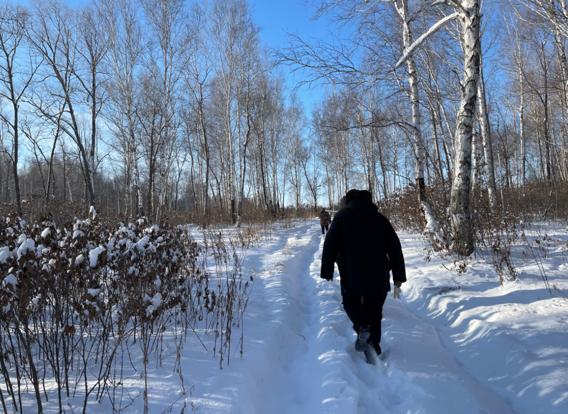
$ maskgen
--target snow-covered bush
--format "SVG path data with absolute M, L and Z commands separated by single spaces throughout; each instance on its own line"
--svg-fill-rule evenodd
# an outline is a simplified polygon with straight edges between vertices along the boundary
M 235 252 L 219 252 L 215 260 L 225 263 L 222 274 L 212 274 L 206 270 L 206 259 L 198 260 L 201 248 L 190 236 L 187 228 L 150 225 L 143 219 L 133 223 L 108 224 L 101 221 L 91 212 L 92 219 L 76 220 L 69 226 L 59 227 L 49 220 L 29 224 L 17 218 L 0 219 L 0 382 L 0 400 L 4 411 L 22 411 L 23 394 L 34 393 L 38 412 L 42 410 L 46 388 L 56 389 L 60 410 L 66 400 L 80 393 L 85 411 L 89 400 L 113 399 L 115 388 L 122 387 L 124 371 L 118 366 L 138 348 L 142 356 L 140 365 L 133 363 L 133 369 L 145 378 L 152 354 L 161 361 L 163 349 L 161 345 L 164 334 L 174 338 L 179 348 L 199 324 L 221 340 L 218 350 L 222 362 L 230 353 L 230 333 L 233 326 L 238 324 L 247 293 L 241 280 L 240 261 Z M 120 409 L 120 402 L 112 401 L 112 405 Z M 143 396 L 147 405 L 147 389 Z

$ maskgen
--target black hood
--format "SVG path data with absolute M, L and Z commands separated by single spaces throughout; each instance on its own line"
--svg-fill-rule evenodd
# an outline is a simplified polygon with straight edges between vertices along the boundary
M 370 201 L 366 199 L 362 198 L 356 198 L 347 203 L 347 208 L 359 214 L 369 215 L 377 213 L 377 207 Z

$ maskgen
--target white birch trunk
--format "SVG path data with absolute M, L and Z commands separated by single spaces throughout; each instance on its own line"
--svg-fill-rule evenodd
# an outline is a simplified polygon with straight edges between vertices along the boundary
M 496 210 L 497 202 L 496 183 L 494 169 L 494 161 L 492 144 L 492 140 L 488 116 L 485 91 L 482 69 L 480 67 L 480 78 L 478 84 L 478 105 L 480 128 L 484 158 L 484 168 L 487 179 L 487 187 L 490 209 L 493 213 Z
M 424 174 L 426 155 L 425 147 L 421 129 L 421 122 L 420 103 L 418 85 L 418 79 L 415 61 L 413 56 L 409 56 L 406 60 L 407 71 L 412 114 L 412 123 L 413 127 L 412 134 L 412 138 L 415 154 L 415 178 L 417 187 L 419 190 L 419 200 L 422 201 L 424 197 Z M 408 15 L 408 4 L 407 0 L 401 0 L 400 7 L 397 8 L 402 24 L 403 34 L 403 46 L 406 51 L 411 47 L 413 40 Z
M 440 227 L 431 211 L 432 210 L 425 196 L 425 177 L 424 177 L 426 158 L 426 152 L 421 123 L 420 101 L 418 85 L 418 78 L 415 60 L 411 52 L 413 48 L 413 38 L 409 19 L 408 0 L 401 0 L 399 5 L 396 1 L 395 8 L 401 20 L 403 40 L 403 46 L 406 56 L 401 57 L 401 61 L 405 61 L 407 69 L 409 90 L 409 97 L 411 102 L 412 122 L 412 142 L 414 149 L 414 169 L 416 186 L 418 191 L 418 199 L 423 213 L 426 220 L 424 231 L 430 238 L 436 248 L 441 249 L 445 247 L 446 243 L 439 243 L 444 238 L 439 231 Z M 425 37 L 434 31 L 431 30 L 421 37 Z M 450 18 L 440 20 L 443 22 L 450 20 Z
M 476 194 L 480 189 L 482 176 L 481 171 L 482 165 L 479 147 L 479 135 L 474 128 L 472 139 L 472 191 Z
M 463 0 L 461 4 L 460 20 L 462 27 L 462 31 L 464 58 L 464 76 L 462 82 L 462 94 L 460 106 L 457 116 L 457 123 L 455 139 L 455 157 L 454 172 L 450 202 L 450 216 L 453 239 L 451 247 L 453 252 L 466 256 L 470 255 L 474 250 L 473 230 L 471 224 L 470 198 L 471 180 L 471 152 L 472 136 L 480 68 L 480 0 Z

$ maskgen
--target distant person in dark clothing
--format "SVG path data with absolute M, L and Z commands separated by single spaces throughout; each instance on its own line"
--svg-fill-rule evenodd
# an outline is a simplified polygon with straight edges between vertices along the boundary
M 337 212 L 325 239 L 322 256 L 321 278 L 331 281 L 334 273 L 334 262 L 338 264 L 341 281 L 341 290 L 344 308 L 357 334 L 356 349 L 361 351 L 371 344 L 378 355 L 382 352 L 380 347 L 382 311 L 387 294 L 390 289 L 390 277 L 389 272 L 392 268 L 394 284 L 398 289 L 406 280 L 405 265 L 400 241 L 391 224 L 386 217 L 379 213 L 377 207 L 373 204 L 370 192 L 363 190 L 350 190 L 345 197 L 346 207 Z
M 319 216 L 322 234 L 324 234 L 329 230 L 329 226 L 331 222 L 331 218 L 330 213 L 323 208 L 320 213 Z

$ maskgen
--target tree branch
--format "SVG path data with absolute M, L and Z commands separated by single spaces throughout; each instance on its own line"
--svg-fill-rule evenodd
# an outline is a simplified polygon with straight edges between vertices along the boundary
M 403 53 L 401 57 L 395 65 L 395 69 L 397 68 L 405 62 L 417 47 L 418 47 L 429 37 L 442 28 L 445 24 L 459 16 L 460 12 L 455 12 L 443 18 L 436 23 L 427 31 L 415 40 L 413 44 L 408 47 Z

